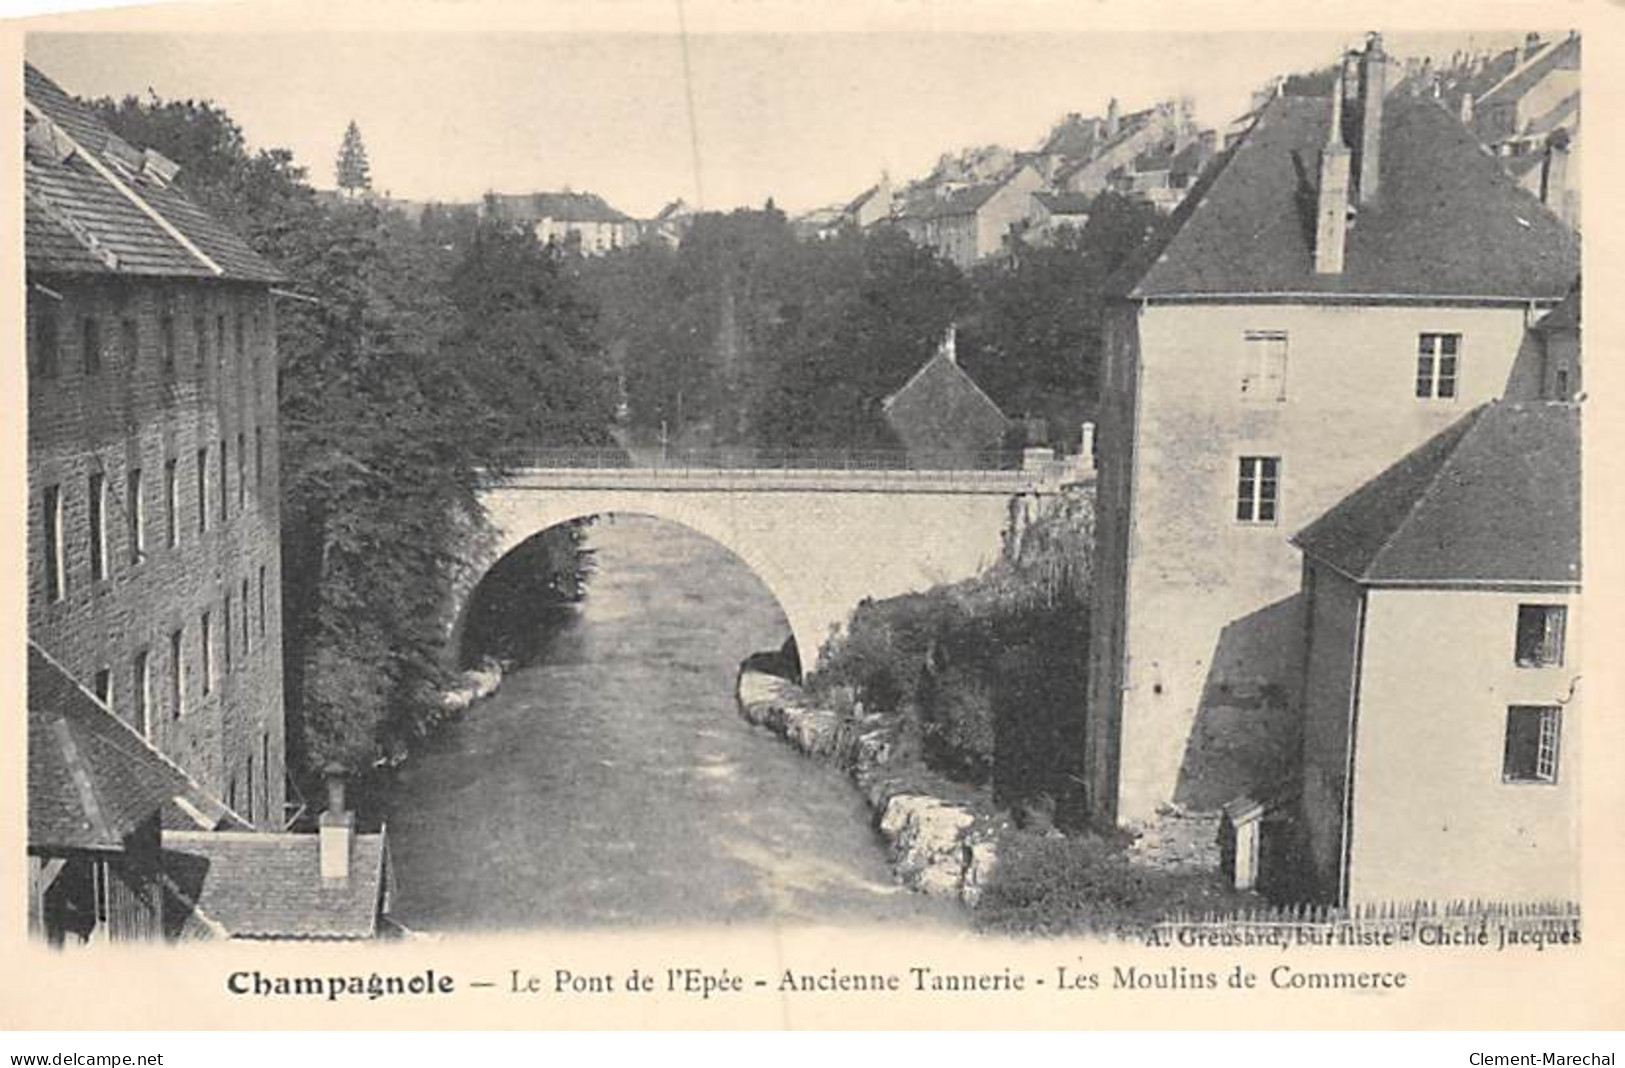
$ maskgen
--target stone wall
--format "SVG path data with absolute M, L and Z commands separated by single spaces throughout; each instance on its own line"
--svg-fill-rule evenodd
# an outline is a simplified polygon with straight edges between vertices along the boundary
M 887 844 L 891 864 L 900 881 L 909 888 L 936 896 L 953 897 L 973 907 L 978 901 L 996 862 L 996 840 L 1003 823 L 988 801 L 950 801 L 914 789 L 891 763 L 895 748 L 894 717 L 843 713 L 814 704 L 800 687 L 784 679 L 745 668 L 737 680 L 737 701 L 742 716 L 749 722 L 779 734 L 800 752 L 835 762 L 850 774 L 875 814 L 877 830 Z

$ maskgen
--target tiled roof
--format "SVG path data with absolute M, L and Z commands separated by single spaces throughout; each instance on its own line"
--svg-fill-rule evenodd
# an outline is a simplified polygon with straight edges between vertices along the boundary
M 262 282 L 280 281 L 280 274 L 236 235 L 191 202 L 181 191 L 135 164 L 142 152 L 118 139 L 92 112 L 31 65 L 25 64 L 25 125 L 42 144 L 25 151 L 25 186 L 29 211 L 25 235 L 28 270 L 61 273 L 95 272 L 155 276 L 217 278 Z M 46 136 L 51 127 L 67 138 Z M 203 257 L 221 268 L 217 272 Z M 54 139 L 57 148 L 44 147 Z
M 1577 283 L 1575 287 L 1557 306 L 1535 323 L 1533 329 L 1542 333 L 1569 332 L 1578 332 L 1581 327 L 1581 286 Z
M 1033 196 L 1053 214 L 1069 215 L 1088 214 L 1092 209 L 1093 198 L 1086 194 L 1076 193 L 1037 192 Z
M 878 193 L 880 185 L 876 184 L 869 187 L 846 204 L 843 210 L 845 214 L 854 214 L 873 197 Z
M 1580 38 L 1576 35 L 1547 45 L 1493 86 L 1479 99 L 1475 100 L 1475 109 L 1481 106 L 1486 108 L 1520 99 L 1553 71 L 1559 69 L 1578 70 L 1580 59 Z
M 1578 406 L 1564 403 L 1513 403 L 1502 401 L 1480 406 L 1361 487 L 1292 539 L 1306 555 L 1325 562 L 1360 582 L 1415 585 L 1551 583 L 1580 583 L 1580 422 Z
M 631 222 L 631 218 L 613 207 L 596 194 L 573 192 L 540 192 L 528 194 L 493 194 L 490 199 L 497 217 L 512 221 L 540 221 L 546 219 L 562 222 Z
M 1101 119 L 1070 115 L 1055 127 L 1041 150 L 1042 154 L 1053 155 L 1069 160 L 1087 158 L 1092 155 L 1098 145 L 1097 132 L 1101 127 Z
M 1465 129 L 1432 99 L 1394 91 L 1385 99 L 1379 198 L 1358 208 L 1348 231 L 1344 271 L 1320 275 L 1313 268 L 1313 211 L 1320 147 L 1325 144 L 1331 109 L 1329 98 L 1275 97 L 1250 130 L 1207 173 L 1171 219 L 1162 239 L 1139 255 L 1123 277 L 1130 298 L 1295 294 L 1469 298 L 1558 299 L 1579 272 L 1578 239 L 1532 195 L 1515 183 Z
M 352 836 L 349 877 L 343 881 L 323 880 L 320 870 L 317 833 L 165 832 L 163 836 L 163 865 L 178 899 L 237 939 L 366 939 L 376 937 L 387 886 L 387 850 L 383 833 Z
M 158 812 L 172 825 L 188 818 L 192 826 L 242 823 L 130 727 L 113 715 L 40 648 L 30 642 L 28 650 L 28 845 L 35 849 L 122 849 L 126 836 Z

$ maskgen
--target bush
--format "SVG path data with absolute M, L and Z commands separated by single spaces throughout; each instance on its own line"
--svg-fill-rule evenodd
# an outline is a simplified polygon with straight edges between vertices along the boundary
M 1010 830 L 999 841 L 997 863 L 975 911 L 978 925 L 984 929 L 1008 933 L 1048 935 L 1079 933 L 1131 936 L 1140 934 L 1171 912 L 1229 911 L 1255 902 L 1251 898 L 1227 888 L 1217 874 L 1176 874 L 1130 865 L 1120 842 L 1091 834 L 1072 837 Z

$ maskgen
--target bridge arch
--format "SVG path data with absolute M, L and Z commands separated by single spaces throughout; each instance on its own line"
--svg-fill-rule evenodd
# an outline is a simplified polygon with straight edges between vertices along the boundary
M 457 591 L 448 646 L 454 655 L 462 655 L 468 625 L 481 593 L 482 583 L 510 554 L 541 534 L 578 520 L 611 516 L 633 516 L 657 520 L 696 534 L 719 546 L 745 566 L 783 614 L 799 649 L 804 641 L 813 641 L 814 651 L 822 639 L 806 627 L 818 625 L 817 614 L 803 606 L 793 607 L 764 571 L 761 563 L 754 561 L 739 547 L 725 540 L 726 531 L 702 529 L 690 521 L 647 509 L 605 508 L 586 510 L 580 506 L 546 509 L 521 526 L 503 526 L 493 531 L 496 535 L 480 555 L 486 562 L 475 566 Z M 763 635 L 763 652 L 770 644 L 770 635 Z M 531 523 L 541 524 L 532 530 L 526 529 Z M 798 617 L 804 627 L 797 630 Z
M 459 647 L 469 599 L 479 579 L 502 557 L 534 534 L 577 518 L 610 513 L 642 515 L 677 524 L 718 543 L 748 566 L 779 602 L 795 638 L 803 670 L 813 667 L 822 648 L 863 599 L 888 597 L 971 577 L 997 558 L 1008 533 L 1035 515 L 1040 497 L 1058 491 L 1059 485 L 1023 472 L 782 470 L 778 471 L 529 468 L 519 470 L 481 492 L 490 536 L 470 553 L 465 578 L 454 594 L 451 650 Z

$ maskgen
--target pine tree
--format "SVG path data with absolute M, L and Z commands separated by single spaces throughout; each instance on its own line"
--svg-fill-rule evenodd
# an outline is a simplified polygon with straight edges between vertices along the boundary
M 370 172 L 366 150 L 358 127 L 355 121 L 351 119 L 346 130 L 336 163 L 336 180 L 339 190 L 347 196 L 355 197 L 371 190 Z

